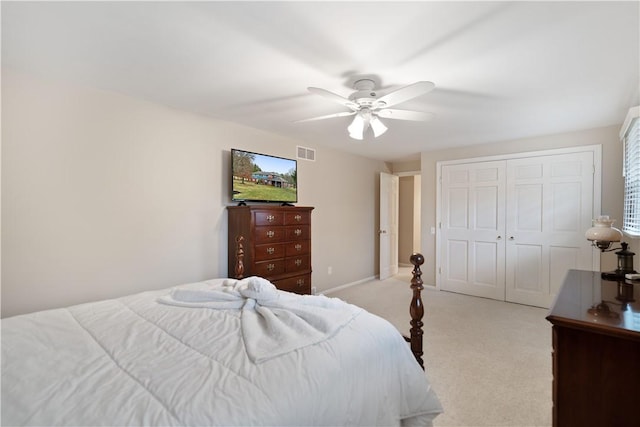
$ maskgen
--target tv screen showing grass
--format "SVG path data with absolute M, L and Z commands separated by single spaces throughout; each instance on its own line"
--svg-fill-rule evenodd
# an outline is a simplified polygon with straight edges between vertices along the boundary
M 279 157 L 240 150 L 231 149 L 232 161 L 232 201 L 247 201 L 293 203 L 297 201 L 297 161 Z

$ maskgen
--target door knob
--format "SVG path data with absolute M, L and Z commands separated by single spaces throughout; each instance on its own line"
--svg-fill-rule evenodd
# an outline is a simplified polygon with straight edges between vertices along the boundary
M 510 236 L 509 239 L 510 240 L 515 240 L 514 236 Z
M 497 236 L 497 240 L 501 240 L 503 238 L 500 236 L 501 235 Z

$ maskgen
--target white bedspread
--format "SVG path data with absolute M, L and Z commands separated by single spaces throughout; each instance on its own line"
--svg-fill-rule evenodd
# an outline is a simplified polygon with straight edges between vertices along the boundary
M 157 298 L 168 293 L 164 290 L 10 318 L 2 320 L 2 425 L 124 426 L 129 425 L 161 426 L 302 425 L 427 425 L 441 410 L 440 403 L 400 334 L 385 320 L 363 311 L 326 340 L 294 350 L 256 365 L 248 358 L 241 332 L 241 310 L 218 310 L 159 304 Z M 183 286 L 184 290 L 203 290 L 223 283 L 222 279 Z

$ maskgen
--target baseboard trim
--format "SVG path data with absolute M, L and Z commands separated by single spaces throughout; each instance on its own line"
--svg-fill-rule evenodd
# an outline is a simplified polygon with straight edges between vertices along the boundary
M 328 294 L 342 290 L 353 286 L 377 279 L 380 276 L 377 275 L 366 278 L 353 282 L 327 289 L 328 290 L 321 291 L 321 294 Z

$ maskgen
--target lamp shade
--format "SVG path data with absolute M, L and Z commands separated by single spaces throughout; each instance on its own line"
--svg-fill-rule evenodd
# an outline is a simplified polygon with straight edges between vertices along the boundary
M 351 124 L 347 128 L 350 137 L 354 139 L 361 140 L 364 138 L 364 133 L 370 126 L 374 134 L 375 139 L 385 133 L 388 129 L 377 116 L 373 114 L 369 108 L 364 108 L 356 114 Z
M 360 114 L 356 114 L 352 122 L 347 129 L 351 138 L 355 139 L 362 140 L 365 127 L 365 122 L 363 118 Z
M 611 219 L 607 216 L 601 216 L 597 219 L 592 220 L 592 227 L 586 231 L 585 236 L 588 240 L 598 242 L 617 242 L 621 241 L 623 236 L 621 231 L 611 225 L 616 221 Z
M 374 137 L 378 137 L 385 133 L 388 129 L 377 117 L 373 117 L 370 124 L 372 129 L 374 133 Z

